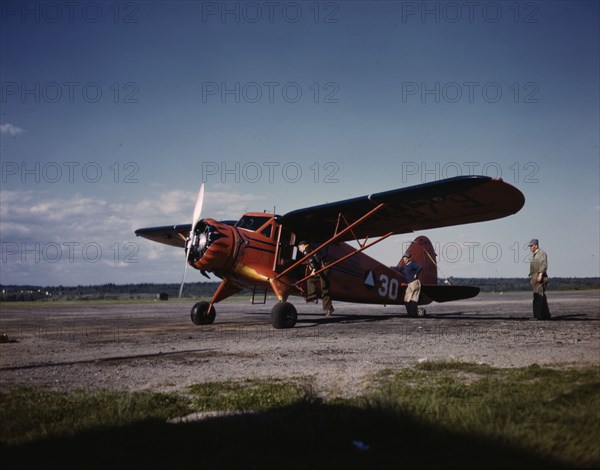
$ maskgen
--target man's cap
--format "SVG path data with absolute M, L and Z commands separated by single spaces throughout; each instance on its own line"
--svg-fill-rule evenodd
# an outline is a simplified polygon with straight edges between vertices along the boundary
M 537 239 L 533 239 L 530 241 L 528 246 L 530 246 L 534 245 L 539 246 L 539 240 Z

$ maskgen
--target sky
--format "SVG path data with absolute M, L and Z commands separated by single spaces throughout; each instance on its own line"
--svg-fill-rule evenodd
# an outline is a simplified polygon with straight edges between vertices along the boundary
M 137 228 L 190 222 L 199 186 L 206 183 L 203 217 L 237 219 L 246 211 L 275 211 L 280 214 L 305 207 L 472 173 L 502 178 L 525 194 L 526 204 L 519 213 L 499 220 L 394 236 L 366 252 L 384 264 L 395 265 L 413 237 L 427 235 L 435 245 L 441 277 L 528 277 L 529 239 L 538 238 L 549 259 L 550 277 L 600 277 L 600 71 L 599 1 L 314 1 L 4 1 L 0 2 L 0 161 L 0 200 L 1 284 L 64 286 L 110 283 L 180 282 L 184 264 L 182 251 L 134 236 Z M 204 280 L 198 272 L 187 272 L 188 281 Z

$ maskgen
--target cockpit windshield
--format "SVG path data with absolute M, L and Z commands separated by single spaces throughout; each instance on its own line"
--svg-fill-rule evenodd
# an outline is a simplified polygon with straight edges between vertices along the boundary
M 258 230 L 262 226 L 271 219 L 271 217 L 263 216 L 253 216 L 245 215 L 236 223 L 236 227 L 254 231 Z

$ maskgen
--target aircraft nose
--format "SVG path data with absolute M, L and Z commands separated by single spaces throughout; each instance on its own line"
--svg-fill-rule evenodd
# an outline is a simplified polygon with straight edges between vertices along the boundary
M 195 268 L 205 272 L 222 272 L 226 267 L 231 257 L 233 245 L 233 236 L 231 227 L 227 225 L 219 223 L 210 219 L 203 219 L 198 222 L 194 230 L 189 252 L 188 257 L 188 263 Z
M 203 252 L 208 245 L 205 230 L 206 232 L 206 226 L 201 219 L 196 225 L 192 233 L 192 238 L 187 242 L 189 243 L 188 250 L 188 262 L 193 265 L 194 262 L 201 258 Z

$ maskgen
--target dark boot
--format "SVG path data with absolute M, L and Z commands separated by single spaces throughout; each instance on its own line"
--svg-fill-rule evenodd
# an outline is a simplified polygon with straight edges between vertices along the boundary
M 542 319 L 546 320 L 550 320 L 551 316 L 547 300 L 547 297 L 544 293 L 542 300 Z
M 534 292 L 533 297 L 533 315 L 535 319 L 542 320 L 543 318 L 543 297 L 540 295 Z
M 418 312 L 418 303 L 415 301 L 410 301 L 408 305 L 409 316 L 412 317 L 417 317 L 418 315 L 417 310 Z

